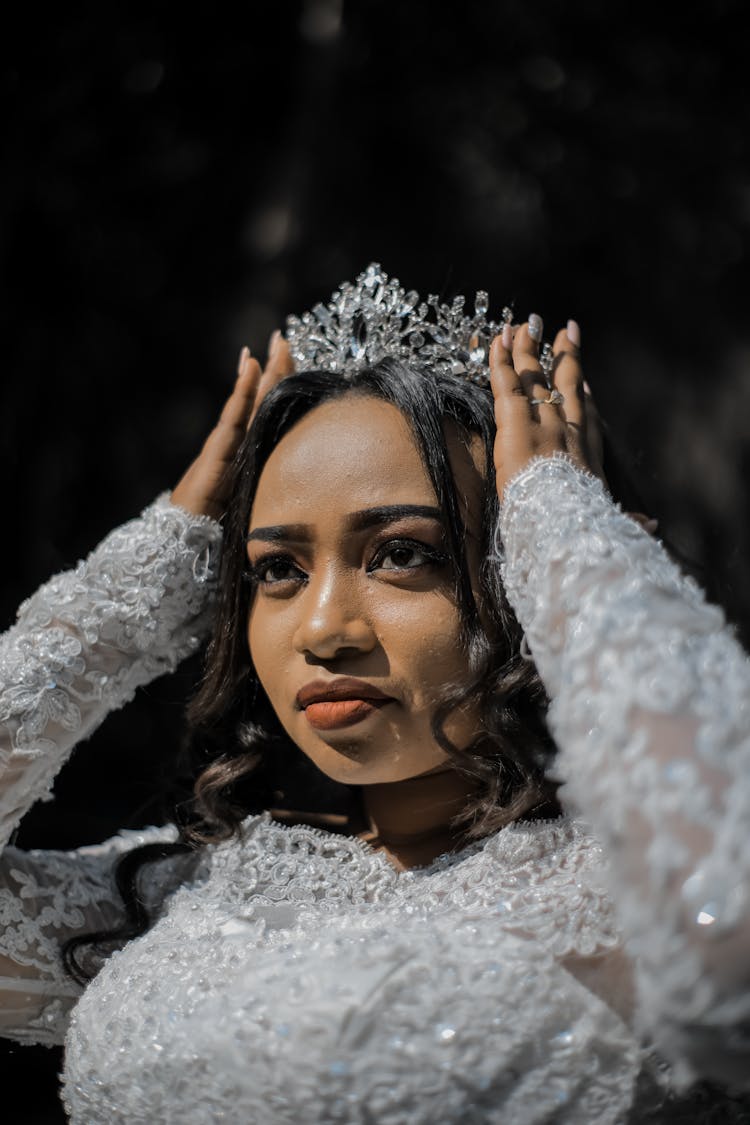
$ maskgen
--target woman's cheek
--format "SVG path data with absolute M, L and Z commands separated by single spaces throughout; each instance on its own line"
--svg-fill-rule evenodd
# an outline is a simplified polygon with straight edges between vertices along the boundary
M 402 651 L 407 658 L 414 678 L 424 685 L 427 694 L 432 697 L 439 696 L 446 686 L 466 681 L 469 676 L 468 660 L 461 642 L 460 622 L 457 617 L 437 622 L 433 620 L 429 632 L 425 632 L 424 621 L 408 654 Z
M 268 613 L 262 602 L 256 602 L 250 610 L 247 631 L 247 639 L 250 657 L 257 674 L 263 683 L 269 670 L 280 663 L 282 657 L 292 645 L 284 638 L 279 617 Z

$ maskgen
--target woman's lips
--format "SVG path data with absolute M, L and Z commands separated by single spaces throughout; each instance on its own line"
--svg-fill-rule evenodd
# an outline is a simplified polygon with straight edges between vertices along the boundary
M 310 703 L 304 710 L 306 718 L 313 728 L 321 730 L 333 730 L 347 727 L 358 723 L 362 721 L 390 700 L 385 699 L 381 700 L 361 699 L 348 699 L 325 702 Z
M 305 712 L 305 716 L 312 727 L 319 730 L 332 730 L 344 728 L 359 723 L 389 702 L 394 701 L 378 689 L 364 681 L 346 677 L 331 681 L 316 681 L 301 688 L 296 697 L 297 706 Z

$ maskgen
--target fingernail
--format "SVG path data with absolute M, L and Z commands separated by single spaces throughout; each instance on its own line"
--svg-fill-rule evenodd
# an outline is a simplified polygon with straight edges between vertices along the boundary
M 510 324 L 505 323 L 502 330 L 501 338 L 503 347 L 508 351 L 512 350 L 513 342 L 513 332 Z
M 580 347 L 581 339 L 580 327 L 575 319 L 569 319 L 567 323 L 567 328 L 566 330 L 569 341 L 576 347 Z
M 643 524 L 643 528 L 648 532 L 653 534 L 657 529 L 659 525 L 659 521 L 655 518 L 647 519 Z
M 250 355 L 250 350 L 246 345 L 242 347 L 239 355 L 237 371 L 238 375 L 241 373 L 244 364 Z
M 588 383 L 584 380 L 582 386 L 583 384 L 583 389 L 585 394 L 590 395 L 592 394 L 591 389 Z
M 281 338 L 281 332 L 279 329 L 275 329 L 271 335 L 269 343 L 269 353 L 273 354 L 278 346 L 279 342 Z
M 533 313 L 529 315 L 528 326 L 528 333 L 531 339 L 538 343 L 541 341 L 543 332 L 543 320 L 538 314 Z

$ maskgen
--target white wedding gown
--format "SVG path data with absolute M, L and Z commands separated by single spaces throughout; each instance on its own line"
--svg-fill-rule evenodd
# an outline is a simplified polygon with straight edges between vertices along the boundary
M 600 483 L 560 456 L 534 462 L 512 482 L 501 516 L 496 563 L 552 701 L 548 720 L 560 751 L 555 766 L 567 815 L 556 821 L 516 824 L 423 868 L 402 872 L 358 839 L 274 822 L 268 813 L 246 820 L 243 839 L 148 864 L 141 892 L 156 917 L 151 930 L 108 958 L 84 991 L 65 974 L 58 950 L 66 937 L 117 925 L 122 904 L 113 882 L 114 857 L 143 841 L 174 840 L 172 827 L 124 833 L 103 844 L 66 852 L 5 850 L 0 867 L 0 1034 L 24 1042 L 65 1043 L 62 1101 L 76 1125 L 103 1123 L 372 1123 L 376 1125 L 687 1122 L 750 1121 L 750 964 L 750 663 L 718 610 L 674 566 L 661 546 L 611 503 Z M 46 795 L 73 746 L 138 689 L 198 648 L 210 617 L 221 529 L 209 519 L 194 519 L 162 497 L 139 518 L 112 533 L 84 563 L 44 585 L 22 608 L 0 651 L 0 828 L 5 842 L 27 807 Z

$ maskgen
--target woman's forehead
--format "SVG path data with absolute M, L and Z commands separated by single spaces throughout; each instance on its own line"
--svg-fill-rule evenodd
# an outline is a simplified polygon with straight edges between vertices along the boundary
M 350 396 L 320 405 L 303 417 L 281 440 L 269 457 L 260 475 L 253 512 L 254 518 L 257 510 L 295 508 L 313 502 L 317 504 L 346 503 L 359 508 L 363 499 L 379 502 L 401 502 L 409 494 L 417 497 L 413 502 L 435 502 L 435 495 L 407 422 L 395 407 L 381 400 Z
M 262 469 L 251 517 L 251 525 L 309 520 L 316 514 L 358 511 L 370 507 L 396 504 L 437 505 L 437 497 L 408 421 L 394 405 L 377 398 L 349 395 L 320 405 L 302 418 L 281 440 Z M 450 453 L 459 492 L 471 504 L 471 496 L 477 492 L 476 466 L 466 443 L 447 430 Z

